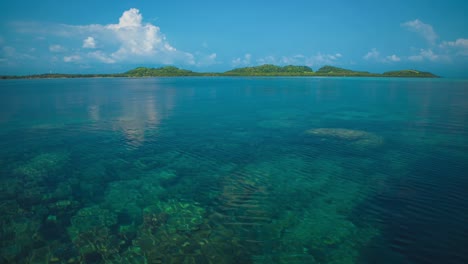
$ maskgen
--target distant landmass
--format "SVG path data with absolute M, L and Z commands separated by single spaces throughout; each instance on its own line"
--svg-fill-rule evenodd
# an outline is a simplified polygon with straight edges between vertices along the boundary
M 314 72 L 309 66 L 296 66 L 292 65 L 284 66 L 279 66 L 268 64 L 259 66 L 238 68 L 221 73 L 209 72 L 196 72 L 179 68 L 172 66 L 168 66 L 156 68 L 139 67 L 123 73 L 113 74 L 60 74 L 56 73 L 52 74 L 27 75 L 23 76 L 0 76 L 1 79 L 22 79 L 45 78 L 81 78 L 114 77 L 172 77 L 195 76 L 321 76 L 332 77 L 336 76 L 343 77 L 402 77 L 425 78 L 438 78 L 438 76 L 429 72 L 425 72 L 414 70 L 402 70 L 385 72 L 381 74 L 377 73 L 372 73 L 364 71 L 356 71 L 327 65 Z
M 223 75 L 228 76 L 313 76 L 314 74 L 313 70 L 309 67 L 305 66 L 292 66 L 294 65 L 282 66 L 284 67 L 269 64 L 265 64 L 260 66 L 252 67 L 239 68 L 224 72 Z

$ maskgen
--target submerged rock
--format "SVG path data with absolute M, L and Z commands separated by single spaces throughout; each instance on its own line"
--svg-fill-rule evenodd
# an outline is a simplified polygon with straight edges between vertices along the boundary
M 145 208 L 144 213 L 147 214 L 153 213 L 154 214 L 163 215 L 167 218 L 166 222 L 166 226 L 169 232 L 184 231 L 188 231 L 197 230 L 203 222 L 205 211 L 205 209 L 201 207 L 196 203 L 181 202 L 176 200 L 170 200 L 167 202 L 158 202 L 157 205 Z
M 180 179 L 180 176 L 176 174 L 177 173 L 173 170 L 163 170 L 163 171 L 151 173 L 149 177 L 150 177 L 155 180 L 159 181 L 159 182 L 161 185 L 166 187 L 175 183 Z
M 117 223 L 117 216 L 113 213 L 108 210 L 102 208 L 98 206 L 92 206 L 83 208 L 76 213 L 76 215 L 72 217 L 71 222 L 71 227 L 69 227 L 68 232 L 73 240 L 79 235 L 84 232 L 97 229 L 111 226 Z
M 49 205 L 49 208 L 55 210 L 61 211 L 66 210 L 73 205 L 71 200 L 60 200 L 56 202 Z
M 143 195 L 144 193 L 142 190 L 144 182 L 136 180 L 127 180 L 125 181 L 117 181 L 109 184 L 105 195 L 104 202 L 102 206 L 109 209 L 116 214 L 120 216 L 119 224 L 122 224 L 122 216 L 125 215 L 125 219 L 126 224 L 139 221 L 142 217 L 140 205 L 144 199 Z M 146 184 L 150 185 L 145 188 L 152 188 L 151 182 Z M 154 195 L 148 195 L 153 199 L 158 196 Z
M 40 154 L 15 169 L 15 172 L 21 175 L 23 175 L 29 178 L 43 177 L 49 174 L 57 171 L 62 168 L 62 167 L 68 159 L 68 153 L 43 153 L 45 154 Z
M 320 138 L 344 141 L 354 146 L 359 147 L 375 147 L 381 145 L 383 142 L 383 138 L 373 133 L 360 130 L 356 130 L 340 128 L 317 128 L 315 129 L 311 129 L 306 131 L 306 133 Z
M 97 205 L 80 209 L 71 220 L 71 227 L 68 228 L 68 233 L 74 246 L 78 251 L 79 257 L 85 263 L 103 263 L 104 259 L 108 263 L 116 263 L 116 261 L 120 259 L 119 253 L 124 242 L 114 230 L 117 222 L 117 215 L 112 212 Z

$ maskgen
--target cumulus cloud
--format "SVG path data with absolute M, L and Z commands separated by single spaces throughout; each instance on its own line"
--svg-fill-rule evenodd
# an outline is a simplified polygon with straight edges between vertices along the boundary
M 115 27 L 119 28 L 126 27 L 140 27 L 142 23 L 143 18 L 138 9 L 134 8 L 131 8 L 123 13 L 123 14 L 119 19 L 119 24 L 115 25 L 110 25 L 110 27 Z
M 306 58 L 306 63 L 304 63 L 308 66 L 312 66 L 321 65 L 332 64 L 342 57 L 343 56 L 339 53 L 331 54 L 327 54 L 319 53 L 314 56 L 313 56 Z
M 401 24 L 404 27 L 411 31 L 415 32 L 419 34 L 426 39 L 429 43 L 434 44 L 436 40 L 438 37 L 433 28 L 431 25 L 424 23 L 418 19 L 414 19 L 416 20 L 406 22 Z
M 420 49 L 419 53 L 417 55 L 413 55 L 408 57 L 409 60 L 417 62 L 424 61 L 434 61 L 432 62 L 439 61 L 437 62 L 443 61 L 447 62 L 451 61 L 450 57 L 447 55 L 439 54 L 435 53 L 432 49 Z
M 420 54 L 423 58 L 430 59 L 428 60 L 434 61 L 438 59 L 439 59 L 439 55 L 435 54 L 431 49 L 421 49 Z
M 392 62 L 397 62 L 401 61 L 401 58 L 394 54 L 390 56 L 388 56 L 387 55 L 386 60 Z
M 270 55 L 268 56 L 266 56 L 262 58 L 260 58 L 256 60 L 257 64 L 279 64 L 280 61 L 274 56 Z
M 442 47 L 443 46 L 457 47 L 468 48 L 468 39 L 467 39 L 460 38 L 455 41 L 445 41 L 442 43 Z
M 276 56 L 267 56 L 260 58 L 256 60 L 257 64 L 268 64 L 289 65 L 305 65 L 311 67 L 321 66 L 329 64 L 335 64 L 339 63 L 339 59 L 342 58 L 342 53 L 326 54 L 320 52 L 315 55 L 310 56 L 306 56 L 302 54 L 298 54 L 290 56 L 274 57 Z
M 123 12 L 119 19 L 118 23 L 105 25 L 101 24 L 77 25 L 55 24 L 44 24 L 32 22 L 20 22 L 14 24 L 16 31 L 22 33 L 37 34 L 43 36 L 52 36 L 60 38 L 69 44 L 73 41 L 75 45 L 67 45 L 68 50 L 73 50 L 73 54 L 67 54 L 67 62 L 77 54 L 80 56 L 82 62 L 92 62 L 92 60 L 104 63 L 143 63 L 172 64 L 176 63 L 190 65 L 196 64 L 194 56 L 190 53 L 178 50 L 170 44 L 165 35 L 161 32 L 159 27 L 150 23 L 145 23 L 142 15 L 137 8 L 132 8 Z M 60 49 L 51 46 L 49 51 L 58 52 Z
M 282 64 L 294 65 L 297 64 L 304 64 L 304 60 L 305 56 L 301 54 L 296 54 L 298 55 L 288 56 L 284 56 L 278 61 Z
M 78 55 L 73 55 L 69 56 L 64 56 L 63 61 L 66 62 L 76 62 L 81 60 L 81 57 Z
M 239 57 L 232 60 L 232 65 L 235 66 L 246 65 L 250 65 L 251 63 L 251 54 L 248 53 L 243 56 L 245 57 Z
M 50 45 L 49 47 L 49 51 L 58 53 L 61 52 L 65 52 L 66 50 L 67 49 L 62 46 L 57 44 L 53 45 Z
M 196 55 L 197 59 L 196 66 L 207 66 L 220 63 L 217 60 L 217 55 L 216 53 L 206 54 L 201 53 L 197 53 Z
M 111 64 L 116 62 L 113 58 L 108 55 L 107 55 L 101 51 L 94 51 L 96 52 L 92 52 L 88 53 L 88 57 L 95 59 L 101 62 Z
M 132 8 L 132 9 L 125 11 L 119 20 L 119 24 L 106 25 L 106 29 L 113 31 L 113 32 L 120 43 L 120 47 L 117 51 L 112 53 L 112 57 L 118 60 L 124 59 L 130 56 L 154 56 L 159 53 L 161 55 L 167 55 L 171 53 L 176 53 L 177 50 L 168 43 L 164 35 L 160 33 L 160 28 L 151 24 L 142 24 L 142 15 L 140 14 L 138 9 Z
M 401 58 L 395 54 L 394 54 L 387 56 L 381 56 L 381 53 L 375 48 L 373 48 L 363 56 L 363 59 L 370 61 L 375 61 L 385 63 L 393 62 L 397 62 L 401 61 Z
M 87 37 L 87 38 L 83 40 L 83 44 L 82 47 L 84 48 L 91 49 L 95 49 L 96 47 L 96 42 L 94 38 L 92 37 Z
M 468 56 L 468 39 L 460 38 L 454 41 L 445 41 L 439 46 L 444 49 L 450 49 L 448 50 L 453 51 L 457 54 L 455 55 Z
M 372 60 L 370 59 L 378 60 L 380 57 L 380 52 L 375 48 L 374 48 L 371 50 L 362 57 L 366 60 Z
M 423 59 L 423 56 L 419 55 L 411 55 L 413 56 L 409 56 L 408 58 L 411 62 L 412 61 L 416 62 L 423 61 L 424 57 Z
M 212 60 L 215 60 L 217 56 L 217 54 L 215 53 L 213 53 L 209 55 L 208 58 Z

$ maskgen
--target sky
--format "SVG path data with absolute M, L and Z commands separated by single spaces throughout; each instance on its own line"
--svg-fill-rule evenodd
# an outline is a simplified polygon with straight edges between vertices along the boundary
M 220 72 L 235 68 L 265 64 L 288 65 L 306 65 L 316 70 L 325 65 L 374 72 L 381 72 L 400 69 L 415 69 L 449 77 L 468 77 L 468 1 L 460 0 L 431 1 L 407 0 L 380 1 L 374 0 L 335 1 L 295 0 L 283 1 L 245 0 L 227 1 L 201 0 L 197 1 L 111 0 L 41 0 L 6 0 L 0 2 L 0 75 L 19 75 L 45 73 L 115 73 L 124 72 L 139 66 L 158 67 L 169 65 L 196 71 L 211 71 Z

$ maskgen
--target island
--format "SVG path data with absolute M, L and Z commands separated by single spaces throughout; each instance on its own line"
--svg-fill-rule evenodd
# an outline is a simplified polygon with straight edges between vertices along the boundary
M 259 66 L 240 68 L 234 69 L 223 73 L 224 76 L 314 76 L 314 72 L 310 67 L 306 66 L 292 66 L 294 65 L 282 66 L 284 67 L 268 64 Z
M 0 76 L 0 79 L 29 79 L 52 78 L 87 78 L 110 77 L 179 77 L 202 76 L 229 76 L 233 77 L 240 76 L 256 76 L 260 77 L 277 76 L 334 77 L 400 77 L 423 78 L 438 78 L 440 77 L 429 72 L 425 72 L 411 69 L 407 70 L 390 71 L 382 73 L 372 73 L 365 71 L 357 71 L 326 65 L 314 72 L 309 66 L 296 66 L 294 65 L 280 66 L 268 64 L 258 66 L 238 68 L 219 73 L 213 72 L 195 72 L 190 70 L 182 69 L 172 66 L 166 66 L 158 68 L 139 67 L 123 73 L 111 74 L 66 74 L 54 73 L 33 75 L 15 76 Z

